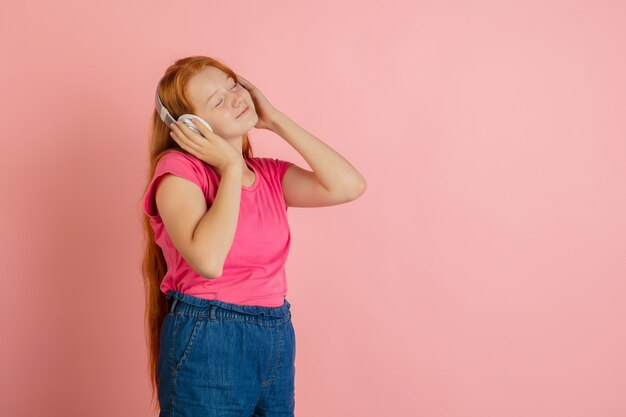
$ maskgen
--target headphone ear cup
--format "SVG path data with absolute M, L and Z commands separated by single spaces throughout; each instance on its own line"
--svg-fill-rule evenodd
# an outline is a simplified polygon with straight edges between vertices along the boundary
M 179 117 L 178 120 L 185 124 L 187 126 L 196 133 L 198 133 L 200 136 L 204 136 L 202 134 L 194 124 L 193 125 L 192 119 L 196 119 L 197 120 L 202 124 L 211 132 L 213 132 L 213 130 L 209 124 L 205 120 L 198 116 L 191 114 L 184 114 Z

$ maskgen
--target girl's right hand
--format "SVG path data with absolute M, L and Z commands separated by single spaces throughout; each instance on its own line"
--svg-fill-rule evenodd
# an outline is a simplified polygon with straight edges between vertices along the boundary
M 174 123 L 171 126 L 171 136 L 181 148 L 208 164 L 217 167 L 222 172 L 228 166 L 234 164 L 244 164 L 242 155 L 237 149 L 220 136 L 210 131 L 201 123 L 194 119 L 191 120 L 203 136 L 197 134 L 182 122 Z

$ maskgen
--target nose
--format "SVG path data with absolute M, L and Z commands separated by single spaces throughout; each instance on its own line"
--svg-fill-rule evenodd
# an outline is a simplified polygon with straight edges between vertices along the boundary
M 242 94 L 237 92 L 234 92 L 233 94 L 234 96 L 231 101 L 232 105 L 234 108 L 238 108 L 240 104 L 240 103 L 243 99 Z

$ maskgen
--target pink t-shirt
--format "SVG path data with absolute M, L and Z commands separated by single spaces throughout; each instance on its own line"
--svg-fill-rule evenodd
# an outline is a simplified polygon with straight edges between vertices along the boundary
M 196 272 L 183 258 L 173 244 L 158 213 L 155 198 L 156 190 L 164 173 L 171 173 L 197 184 L 202 191 L 209 205 L 213 202 L 221 179 L 211 166 L 185 151 L 171 149 L 158 161 L 152 181 L 144 197 L 144 212 L 149 215 L 157 244 L 161 247 L 167 264 L 167 271 L 160 286 L 161 291 L 166 294 L 172 289 L 204 299 L 213 299 L 236 304 L 274 307 L 282 305 L 287 293 L 285 265 L 290 247 L 290 232 L 281 184 L 285 172 L 293 163 L 277 159 L 258 157 L 244 158 L 257 177 L 250 187 L 242 185 L 240 211 L 233 243 L 224 263 L 221 276 L 209 280 Z

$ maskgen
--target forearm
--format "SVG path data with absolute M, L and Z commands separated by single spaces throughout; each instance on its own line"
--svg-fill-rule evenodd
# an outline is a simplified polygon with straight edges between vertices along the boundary
M 281 111 L 273 119 L 271 130 L 288 142 L 307 162 L 322 185 L 330 191 L 339 191 L 352 194 L 363 191 L 366 186 L 365 178 L 345 159 L 328 145 L 301 127 Z
M 224 170 L 220 179 L 220 183 L 213 203 L 196 228 L 193 238 L 194 244 L 198 244 L 198 252 L 206 255 L 205 269 L 210 278 L 216 278 L 221 275 L 224 263 L 233 243 L 239 215 L 242 183 L 242 168 L 235 165 Z

